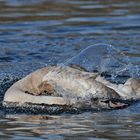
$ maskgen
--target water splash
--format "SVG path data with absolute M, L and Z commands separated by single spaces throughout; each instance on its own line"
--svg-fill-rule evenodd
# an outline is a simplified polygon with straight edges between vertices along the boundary
M 103 43 L 99 43 L 97 44 L 88 46 L 78 54 L 67 60 L 64 63 L 60 64 L 60 67 L 68 66 L 72 64 L 78 65 L 84 68 L 88 71 L 92 71 L 91 72 L 96 70 L 100 73 L 101 73 L 105 72 L 110 74 L 113 81 L 114 80 L 115 80 L 117 76 L 122 76 L 135 77 L 139 77 L 140 75 L 140 69 L 139 65 L 136 65 L 132 63 L 131 59 L 134 59 L 132 58 L 131 58 L 123 51 L 112 45 Z
M 96 70 L 101 68 L 99 68 L 100 66 L 101 60 L 104 59 L 105 55 L 101 55 L 103 54 L 107 54 L 107 53 L 106 45 L 108 44 L 100 43 L 99 44 L 91 45 L 82 50 L 80 53 L 67 60 L 62 64 L 61 65 L 61 66 L 65 66 L 69 65 L 74 64 L 78 65 L 84 68 L 89 71 L 93 71 L 95 68 Z
M 109 57 L 112 61 L 115 61 L 111 63 L 115 63 L 113 64 L 117 63 L 115 64 L 118 65 L 118 68 L 116 69 L 115 70 L 112 74 L 112 78 L 114 78 L 119 75 L 123 75 L 127 74 L 131 77 L 139 77 L 140 75 L 140 66 L 137 64 L 132 63 L 132 59 L 135 59 L 131 57 L 131 58 L 123 51 L 122 51 L 119 49 L 111 45 L 108 45 L 110 46 L 106 49 L 108 49 L 108 53 Z
M 21 78 L 19 78 L 17 77 L 8 73 L 0 73 L 0 101 L 3 99 L 4 95 L 4 94 L 9 87 L 15 82 Z

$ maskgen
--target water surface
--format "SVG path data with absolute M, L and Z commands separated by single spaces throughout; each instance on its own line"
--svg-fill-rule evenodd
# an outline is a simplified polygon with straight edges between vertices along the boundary
M 139 72 L 140 62 L 140 4 L 139 0 L 103 0 L 105 1 L 97 0 L 35 0 L 1 0 L 0 3 L 0 86 L 0 100 L 2 100 L 5 92 L 10 85 L 15 81 L 21 78 L 32 71 L 50 64 L 64 63 L 68 59 L 77 54 L 88 46 L 99 43 L 112 44 L 114 47 L 125 55 L 120 57 L 118 53 L 114 49 L 109 51 L 111 59 L 100 63 L 100 70 L 107 70 L 110 74 L 120 74 L 122 69 L 127 68 L 127 76 L 139 77 L 140 70 Z M 117 140 L 140 139 L 140 104 L 137 103 L 127 108 L 120 110 L 97 112 L 87 112 L 76 114 L 63 113 L 56 115 L 40 114 L 36 115 L 32 114 L 15 112 L 7 113 L 2 109 L 0 111 L 0 139 L 47 139 L 54 140 L 71 139 L 106 140 L 110 139 Z M 101 47 L 96 46 L 96 50 L 101 50 L 94 54 L 94 58 L 102 58 L 104 54 Z M 124 59 L 125 63 L 116 62 L 116 59 Z M 122 77 L 120 80 L 124 80 Z

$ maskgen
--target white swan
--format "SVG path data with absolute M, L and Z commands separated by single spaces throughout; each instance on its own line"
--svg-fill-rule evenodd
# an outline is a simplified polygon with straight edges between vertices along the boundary
M 52 104 L 61 105 L 71 105 L 76 103 L 76 98 L 83 98 L 83 99 L 88 97 L 93 98 L 106 99 L 111 100 L 112 98 L 119 99 L 139 99 L 140 97 L 140 79 L 130 79 L 123 85 L 124 84 L 117 85 L 105 80 L 104 78 L 99 76 L 97 73 L 93 73 L 87 72 L 74 68 L 66 66 L 64 67 L 55 66 L 43 68 L 36 71 L 28 75 L 24 78 L 18 81 L 11 86 L 6 92 L 4 98 L 4 102 L 15 102 L 21 105 L 28 102 L 30 103 L 41 104 L 54 105 Z M 124 104 L 114 104 L 110 102 L 109 106 L 113 107 L 117 107 L 122 105 Z M 104 102 L 103 106 L 106 103 Z M 45 94 L 41 93 L 46 93 L 46 96 Z

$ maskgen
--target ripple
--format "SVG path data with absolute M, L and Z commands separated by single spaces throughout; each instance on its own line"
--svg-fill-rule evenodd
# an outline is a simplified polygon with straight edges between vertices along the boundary
M 104 49 L 101 47 L 96 47 L 91 55 L 94 54 L 94 61 L 92 58 L 92 63 L 98 66 L 99 71 L 107 71 L 109 76 L 113 75 L 116 81 L 123 82 L 130 76 L 137 77 L 139 76 L 140 40 L 139 41 L 140 36 L 139 32 L 140 26 L 140 13 L 140 4 L 139 0 L 132 1 L 130 0 L 119 0 L 115 1 L 111 0 L 107 1 L 93 0 L 49 0 L 47 1 L 43 0 L 37 1 L 39 0 L 1 0 L 0 3 L 0 79 L 0 101 L 2 101 L 5 91 L 15 82 L 36 69 L 52 64 L 63 63 L 70 59 L 89 46 L 99 43 L 112 44 L 113 47 L 119 51 L 112 51 L 115 49 L 110 49 L 110 59 L 103 59 L 100 67 L 98 62 L 104 53 Z M 139 134 L 140 130 L 139 123 L 140 113 L 139 109 L 140 103 L 136 103 L 126 109 L 120 110 L 96 112 L 80 112 L 80 114 L 64 113 L 49 116 L 45 114 L 34 115 L 37 111 L 32 114 L 29 110 L 24 112 L 10 109 L 6 112 L 2 107 L 2 103 L 0 103 L 0 120 L 1 124 L 0 129 L 0 135 L 1 139 L 82 139 L 97 139 L 101 140 L 114 139 L 139 139 L 140 135 Z M 123 64 L 117 61 L 116 58 L 125 62 Z M 123 53 L 128 59 L 126 57 L 122 57 L 119 52 Z M 115 77 L 118 73 L 119 77 Z M 126 66 L 128 70 L 125 71 Z M 59 111 L 55 108 L 53 109 Z

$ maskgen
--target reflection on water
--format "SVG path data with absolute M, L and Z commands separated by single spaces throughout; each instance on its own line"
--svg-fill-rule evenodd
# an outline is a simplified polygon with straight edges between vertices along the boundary
M 82 139 L 82 140 L 86 139 L 90 139 L 94 138 L 99 139 L 121 139 L 119 140 L 126 139 L 139 139 L 140 136 L 139 131 L 140 129 L 139 124 L 139 119 L 140 115 L 139 114 L 135 112 L 131 115 L 131 109 L 134 110 L 131 108 L 128 109 L 109 112 L 87 113 L 86 113 L 74 115 L 67 115 L 47 116 L 35 115 L 37 116 L 27 115 L 6 115 L 6 118 L 3 118 L 2 121 L 1 128 L 0 126 L 2 136 L 5 137 L 9 136 L 9 137 L 14 139 L 19 138 L 33 138 L 31 139 L 37 138 L 44 139 L 42 138 L 55 139 Z M 140 107 L 136 105 L 136 109 Z
M 140 4 L 139 0 L 103 0 L 105 1 L 97 0 L 36 0 L 1 0 L 0 3 L 0 85 L 0 100 L 2 100 L 5 90 L 14 82 L 35 69 L 43 67 L 49 64 L 63 63 L 70 58 L 77 54 L 88 46 L 99 43 L 111 44 L 118 50 L 127 56 L 130 59 L 129 68 L 115 61 L 117 59 L 106 59 L 100 64 L 100 68 L 114 74 L 120 74 L 121 70 L 126 68 L 129 69 L 129 76 L 133 76 L 135 77 L 139 76 L 140 58 L 140 40 L 139 42 L 140 34 Z M 76 115 L 68 114 L 63 114 L 55 116 L 27 115 L 18 114 L 14 115 L 6 114 L 0 109 L 0 123 L 1 121 L 0 130 L 0 138 L 5 139 L 73 139 L 87 139 L 91 140 L 96 139 L 140 139 L 139 131 L 140 133 L 140 113 L 139 108 L 140 104 L 138 103 L 126 109 L 107 112 L 85 113 Z M 103 56 L 102 49 L 101 47 L 97 47 L 99 51 L 98 54 L 94 53 L 94 58 Z M 120 55 L 110 49 L 110 57 L 115 56 L 115 58 L 120 59 Z M 117 68 L 117 73 L 113 72 L 114 68 Z M 122 58 L 127 62 L 129 61 L 125 58 Z

